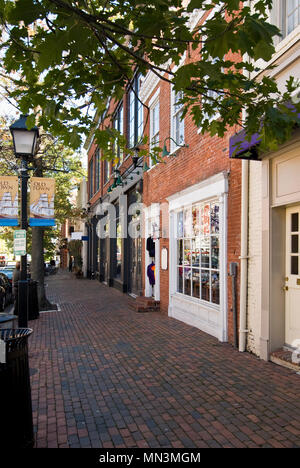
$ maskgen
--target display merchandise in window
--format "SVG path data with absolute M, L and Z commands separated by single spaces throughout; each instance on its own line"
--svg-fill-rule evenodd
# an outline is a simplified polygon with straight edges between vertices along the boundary
M 189 296 L 214 304 L 220 304 L 219 290 L 220 288 L 220 258 L 219 254 L 220 250 L 220 226 L 219 213 L 220 207 L 218 202 L 214 200 L 209 202 L 195 204 L 185 208 L 177 213 L 177 260 L 176 271 L 177 279 L 177 292 Z

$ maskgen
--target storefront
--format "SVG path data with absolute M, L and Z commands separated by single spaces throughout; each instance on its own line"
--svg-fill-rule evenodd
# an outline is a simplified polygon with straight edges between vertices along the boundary
M 221 341 L 227 341 L 227 274 L 226 270 L 227 260 L 227 178 L 223 172 L 200 183 L 190 187 L 168 198 L 170 218 L 170 282 L 169 315 L 196 327 L 216 337 Z
M 137 296 L 141 294 L 142 290 L 142 186 L 141 180 L 135 181 L 127 191 L 120 188 L 114 191 L 113 195 L 107 196 L 97 204 L 87 224 L 88 232 L 88 270 L 89 276 L 97 279 L 110 287 L 114 287 L 123 292 L 127 292 Z
M 262 166 L 262 268 L 262 279 L 261 302 L 262 306 L 261 329 L 261 357 L 268 359 L 270 353 L 285 345 L 292 349 L 300 346 L 300 315 L 299 311 L 300 297 L 300 171 L 300 132 L 298 128 L 292 140 L 275 153 L 263 159 Z

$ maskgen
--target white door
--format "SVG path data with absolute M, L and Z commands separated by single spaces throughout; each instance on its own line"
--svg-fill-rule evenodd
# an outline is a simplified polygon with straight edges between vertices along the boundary
M 285 314 L 285 336 L 286 344 L 297 347 L 297 340 L 299 343 L 300 335 L 300 205 L 286 210 L 286 264 L 285 293 L 286 297 L 285 301 L 286 305 Z

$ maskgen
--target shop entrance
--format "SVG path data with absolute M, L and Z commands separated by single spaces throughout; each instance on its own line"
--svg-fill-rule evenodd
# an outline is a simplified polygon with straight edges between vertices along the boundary
M 300 213 L 300 205 L 286 209 L 286 272 L 284 289 L 285 291 L 285 340 L 286 344 L 297 348 L 296 340 L 300 340 L 300 267 Z

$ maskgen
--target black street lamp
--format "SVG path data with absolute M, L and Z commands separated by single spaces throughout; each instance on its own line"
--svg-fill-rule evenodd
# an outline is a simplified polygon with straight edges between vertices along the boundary
M 33 157 L 37 150 L 39 132 L 37 127 L 34 127 L 30 130 L 27 129 L 26 124 L 27 115 L 21 115 L 19 119 L 10 126 L 10 130 L 13 138 L 14 151 L 16 158 L 21 158 L 20 180 L 21 178 L 21 218 L 20 227 L 27 231 L 28 226 L 27 215 L 27 197 L 28 173 L 28 160 Z M 21 273 L 19 282 L 18 283 L 18 323 L 19 327 L 28 327 L 28 289 L 27 266 L 27 253 L 26 255 L 21 256 L 20 269 Z

